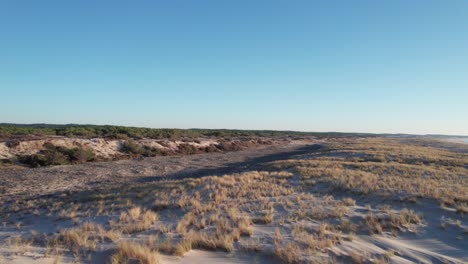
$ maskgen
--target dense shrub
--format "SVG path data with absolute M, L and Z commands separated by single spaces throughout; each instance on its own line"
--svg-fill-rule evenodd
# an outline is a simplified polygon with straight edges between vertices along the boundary
M 70 163 L 69 158 L 67 155 L 61 152 L 57 151 L 50 151 L 52 152 L 48 152 L 45 154 L 46 164 L 44 165 L 63 165 L 68 164 Z
M 121 146 L 120 151 L 125 153 L 139 155 L 143 154 L 145 152 L 143 147 L 135 141 L 133 140 L 127 140 L 123 142 Z
M 241 149 L 241 147 L 235 143 L 226 141 L 221 141 L 217 146 L 217 148 L 223 151 L 236 151 Z
M 122 140 L 128 140 L 129 138 L 130 137 L 126 134 L 118 133 L 114 135 L 113 134 L 112 138 Z
M 6 146 L 10 148 L 12 148 L 16 147 L 20 145 L 20 141 L 18 140 L 8 140 L 10 141 L 6 141 Z
M 378 136 L 377 134 L 347 133 L 339 133 L 329 132 L 325 133 L 288 131 L 254 130 L 239 130 L 217 129 L 160 129 L 101 125 L 77 125 L 73 124 L 65 125 L 41 124 L 24 125 L 18 124 L 0 124 L 0 137 L 7 138 L 16 135 L 54 135 L 72 137 L 83 137 L 87 138 L 98 137 L 102 137 L 118 139 L 123 139 L 132 138 L 136 139 L 141 138 L 149 138 L 158 139 L 165 138 L 169 139 L 192 138 L 203 136 L 223 138 L 221 137 L 252 137 L 291 136 L 324 136 L 328 137 L 365 136 Z
M 68 156 L 62 153 L 54 151 L 46 151 L 31 155 L 21 157 L 20 156 L 19 161 L 28 165 L 32 167 L 51 166 L 52 165 L 65 165 L 70 163 Z
M 67 153 L 71 162 L 76 163 L 83 163 L 95 160 L 95 154 L 92 149 L 86 148 L 75 148 L 68 150 Z
M 217 145 L 211 144 L 210 145 L 204 148 L 204 150 L 206 153 L 217 152 L 220 150 L 215 146 Z
M 43 145 L 44 149 L 40 151 L 36 154 L 19 157 L 19 161 L 23 163 L 27 164 L 32 167 L 48 166 L 59 165 L 64 165 L 72 163 L 83 163 L 88 161 L 92 161 L 95 159 L 95 155 L 91 149 L 83 148 L 78 147 L 70 149 L 62 147 L 56 146 L 50 143 L 46 143 Z
M 199 153 L 199 150 L 194 146 L 190 144 L 186 143 L 183 143 L 178 145 L 178 152 L 182 154 L 194 154 Z
M 143 156 L 150 157 L 152 157 L 160 155 L 161 153 L 157 148 L 145 146 L 143 148 Z

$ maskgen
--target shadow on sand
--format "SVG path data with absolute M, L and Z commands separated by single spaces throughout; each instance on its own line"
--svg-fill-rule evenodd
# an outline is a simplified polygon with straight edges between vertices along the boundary
M 287 160 L 294 156 L 306 154 L 320 149 L 323 145 L 317 144 L 309 145 L 290 151 L 286 151 L 272 154 L 250 159 L 242 162 L 228 163 L 221 167 L 202 169 L 188 169 L 163 176 L 152 176 L 140 178 L 135 182 L 151 182 L 165 180 L 178 180 L 188 178 L 198 178 L 213 175 L 219 175 L 237 173 L 248 171 L 264 169 L 264 163 L 280 160 Z

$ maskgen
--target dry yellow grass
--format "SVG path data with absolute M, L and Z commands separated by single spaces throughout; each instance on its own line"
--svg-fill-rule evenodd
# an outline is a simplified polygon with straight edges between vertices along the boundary
M 76 253 L 82 252 L 86 250 L 94 250 L 99 242 L 109 241 L 113 242 L 118 240 L 120 237 L 120 232 L 113 230 L 106 231 L 101 225 L 97 225 L 90 223 L 85 223 L 79 227 L 61 230 L 59 234 L 55 239 L 54 243 L 58 245 L 59 243 L 64 245 Z
M 417 199 L 421 198 L 436 199 L 462 214 L 467 214 L 468 159 L 466 155 L 435 148 L 385 139 L 364 139 L 358 141 L 335 143 L 308 155 L 267 164 L 264 171 L 250 171 L 228 175 L 172 180 L 128 186 L 115 191 L 80 197 L 64 197 L 34 201 L 13 202 L 1 210 L 7 215 L 18 211 L 50 206 L 51 217 L 79 222 L 85 216 L 108 215 L 110 220 L 108 225 L 101 226 L 87 222 L 78 227 L 62 230 L 58 236 L 48 241 L 49 252 L 61 253 L 56 249 L 63 246 L 74 252 L 92 251 L 103 241 L 117 243 L 122 232 L 126 237 L 135 238 L 137 233 L 152 229 L 144 234 L 138 234 L 139 239 L 145 235 L 157 233 L 160 239 L 150 235 L 144 244 L 125 242 L 118 244 L 116 252 L 110 259 L 111 263 L 124 263 L 129 260 L 144 263 L 157 263 L 157 253 L 154 249 L 170 254 L 181 255 L 192 249 L 232 251 L 236 247 L 246 250 L 271 254 L 288 263 L 294 263 L 314 260 L 316 256 L 325 254 L 345 239 L 351 241 L 368 231 L 376 235 L 388 232 L 401 232 L 414 231 L 425 220 L 412 210 L 395 210 L 388 206 L 380 206 L 374 202 L 363 209 L 361 196 L 354 194 L 390 197 L 394 198 L 399 196 Z M 258 224 L 274 228 L 274 234 L 267 237 L 267 242 L 258 240 Z M 332 197 L 330 193 L 312 192 L 318 183 L 333 190 L 341 190 L 339 198 Z M 364 256 L 352 253 L 348 257 L 357 263 L 366 262 Z
M 149 229 L 151 225 L 152 225 L 159 219 L 159 215 L 149 210 L 143 210 L 139 207 L 134 207 L 125 212 L 121 212 L 118 223 L 110 222 L 111 228 L 119 230 L 124 233 L 129 234 L 140 232 Z
M 136 261 L 142 264 L 156 264 L 160 263 L 159 258 L 159 253 L 156 251 L 151 249 L 144 245 L 136 243 L 127 242 L 123 242 L 118 244 L 116 252 L 110 257 L 110 263 L 115 264 L 120 264 L 129 263 L 129 261 Z
M 290 168 L 300 173 L 302 182 L 307 185 L 319 182 L 326 182 L 339 189 L 348 190 L 362 194 L 374 193 L 387 194 L 399 194 L 403 191 L 407 196 L 431 198 L 439 200 L 445 204 L 459 207 L 468 204 L 468 155 L 463 153 L 453 152 L 443 149 L 426 146 L 420 146 L 418 142 L 404 142 L 387 139 L 367 139 L 351 143 L 332 144 L 315 154 L 316 158 L 284 161 L 272 163 L 277 168 Z
M 289 243 L 285 244 L 287 245 L 278 245 L 280 244 L 275 245 L 274 254 L 276 257 L 287 263 L 300 263 L 303 261 L 302 256 L 302 252 L 300 248 L 297 244 Z

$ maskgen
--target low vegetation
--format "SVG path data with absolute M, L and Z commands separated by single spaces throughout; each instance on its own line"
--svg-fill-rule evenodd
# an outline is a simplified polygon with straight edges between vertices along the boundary
M 132 263 L 132 261 L 136 261 L 142 264 L 156 264 L 160 263 L 159 259 L 159 255 L 157 251 L 151 249 L 144 245 L 136 243 L 128 242 L 123 242 L 119 244 L 118 243 L 116 252 L 111 256 L 110 261 L 111 264 L 117 264 Z
M 381 139 L 367 139 L 350 143 L 333 144 L 314 153 L 314 158 L 280 161 L 272 164 L 277 168 L 294 170 L 301 175 L 301 183 L 311 186 L 320 183 L 325 183 L 334 189 L 348 191 L 357 194 L 365 194 L 376 193 L 387 196 L 397 195 L 402 199 L 411 201 L 420 198 L 428 198 L 437 199 L 442 205 L 462 208 L 468 204 L 468 153 L 453 152 L 447 149 L 424 146 L 427 141 L 410 141 L 404 144 L 397 140 Z
M 135 141 L 133 140 L 127 140 L 123 142 L 121 146 L 121 150 L 122 152 L 136 155 L 140 155 L 144 153 L 144 151 L 145 151 L 143 147 Z
M 44 149 L 35 154 L 23 156 L 19 157 L 19 161 L 32 167 L 36 167 L 56 165 L 61 165 L 83 163 L 91 161 L 94 161 L 96 157 L 94 152 L 88 148 L 77 147 L 73 148 L 66 148 L 49 144 L 44 144 Z
M 85 192 L 69 193 L 32 200 L 2 201 L 2 213 L 6 228 L 14 228 L 13 221 L 19 213 L 23 218 L 35 210 L 46 221 L 67 221 L 75 223 L 73 228 L 57 228 L 57 234 L 46 238 L 38 236 L 21 237 L 16 243 L 34 246 L 49 246 L 52 252 L 84 258 L 97 251 L 101 244 L 114 249 L 108 259 L 109 263 L 159 263 L 159 254 L 183 256 L 192 249 L 233 252 L 237 249 L 256 254 L 262 254 L 287 263 L 326 263 L 336 261 L 361 263 L 388 262 L 398 253 L 389 248 L 373 252 L 348 251 L 342 254 L 334 253 L 351 248 L 349 243 L 363 243 L 363 238 L 383 236 L 393 238 L 402 235 L 413 235 L 426 226 L 424 215 L 415 209 L 414 199 L 425 199 L 431 202 L 437 202 L 460 214 L 466 213 L 468 187 L 467 154 L 423 145 L 421 141 L 403 141 L 373 138 L 329 143 L 316 151 L 289 159 L 263 164 L 262 169 L 229 174 L 146 182 L 106 189 L 93 193 Z M 124 149 L 131 155 L 144 150 L 130 139 Z M 449 222 L 444 220 L 439 227 L 447 228 Z M 101 218 L 101 224 L 90 222 L 97 218 Z M 64 151 L 55 150 L 66 156 Z M 462 222 L 452 225 L 463 226 Z
M 42 136 L 57 136 L 78 137 L 91 138 L 100 137 L 118 139 L 133 139 L 146 138 L 159 139 L 168 138 L 172 139 L 188 137 L 188 138 L 205 137 L 216 137 L 220 138 L 227 137 L 240 137 L 245 136 L 254 137 L 291 136 L 321 136 L 325 137 L 332 136 L 336 137 L 345 136 L 372 136 L 368 134 L 348 133 L 335 133 L 331 132 L 327 133 L 303 132 L 289 131 L 257 130 L 240 130 L 218 129 L 160 129 L 133 127 L 102 125 L 76 125 L 72 124 L 68 125 L 36 124 L 29 125 L 12 124 L 0 124 L 0 139 L 15 136 L 29 136 L 33 135 Z

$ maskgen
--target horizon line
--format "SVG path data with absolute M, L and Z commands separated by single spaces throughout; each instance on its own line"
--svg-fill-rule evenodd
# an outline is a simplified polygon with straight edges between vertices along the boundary
M 435 134 L 427 133 L 423 134 L 413 133 L 404 133 L 400 132 L 394 133 L 385 132 L 381 133 L 375 132 L 360 132 L 338 131 L 315 131 L 293 130 L 269 129 L 253 129 L 231 128 L 210 128 L 194 127 L 190 128 L 170 127 L 160 127 L 140 126 L 126 125 L 104 124 L 77 123 L 16 123 L 0 122 L 0 126 L 6 125 L 15 126 L 32 126 L 37 125 L 60 126 L 113 126 L 134 128 L 157 129 L 167 129 L 190 130 L 225 130 L 248 131 L 261 131 L 284 132 L 314 133 L 328 133 L 351 134 L 357 134 L 380 135 L 390 135 L 413 136 L 431 136 L 436 137 L 440 136 L 453 137 L 468 137 L 468 135 L 454 134 L 441 134 L 437 133 Z

